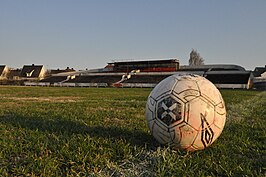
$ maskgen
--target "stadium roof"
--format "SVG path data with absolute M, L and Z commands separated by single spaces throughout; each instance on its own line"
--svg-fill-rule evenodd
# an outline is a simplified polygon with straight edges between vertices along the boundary
M 178 63 L 179 61 L 178 59 L 174 58 L 172 59 L 166 59 L 150 60 L 136 60 L 130 61 L 132 60 L 124 61 L 117 61 L 107 63 L 109 64 L 126 64 L 130 63 L 137 64 L 135 63 L 139 64 L 154 63 L 170 63 L 168 62 L 172 63 L 175 62 L 173 63 Z
M 242 71 L 246 71 L 245 68 L 242 67 L 238 65 L 221 64 L 217 64 L 213 65 L 206 65 L 190 66 L 186 65 L 180 66 L 180 70 L 194 70 L 211 71 L 223 71 L 227 70 Z
M 266 73 L 266 64 L 265 67 L 256 67 L 253 72 L 254 76 L 257 77 L 261 76 L 261 73 L 262 75 L 265 71 Z

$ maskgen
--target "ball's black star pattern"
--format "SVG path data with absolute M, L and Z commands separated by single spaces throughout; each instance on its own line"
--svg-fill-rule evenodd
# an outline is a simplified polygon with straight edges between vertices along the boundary
M 173 98 L 171 97 L 167 97 L 159 102 L 158 105 L 157 117 L 168 126 L 172 124 L 177 121 L 181 120 L 181 104 Z

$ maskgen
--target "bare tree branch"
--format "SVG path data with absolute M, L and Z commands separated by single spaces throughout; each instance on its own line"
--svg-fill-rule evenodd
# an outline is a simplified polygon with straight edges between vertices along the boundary
M 193 66 L 204 65 L 204 60 L 197 51 L 197 50 L 192 49 L 191 53 L 190 54 L 189 62 L 189 66 Z

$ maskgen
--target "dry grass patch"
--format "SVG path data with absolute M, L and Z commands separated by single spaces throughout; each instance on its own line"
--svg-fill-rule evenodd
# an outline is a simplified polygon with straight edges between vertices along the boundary
M 24 101 L 33 102 L 64 102 L 62 103 L 67 102 L 78 102 L 82 100 L 82 97 L 70 97 L 65 96 L 61 97 L 1 97 L 2 100 L 5 99 L 17 101 L 21 101 L 26 102 Z

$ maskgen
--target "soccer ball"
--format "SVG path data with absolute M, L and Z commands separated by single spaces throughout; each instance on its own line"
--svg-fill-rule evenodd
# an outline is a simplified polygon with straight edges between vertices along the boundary
M 173 75 L 163 80 L 153 89 L 148 98 L 146 106 L 146 117 L 150 131 L 156 140 L 163 145 L 168 145 L 174 149 L 182 149 L 192 151 L 203 149 L 209 146 L 218 138 L 222 131 L 226 120 L 226 111 L 223 99 L 218 89 L 207 79 L 197 75 L 190 74 L 186 75 Z

